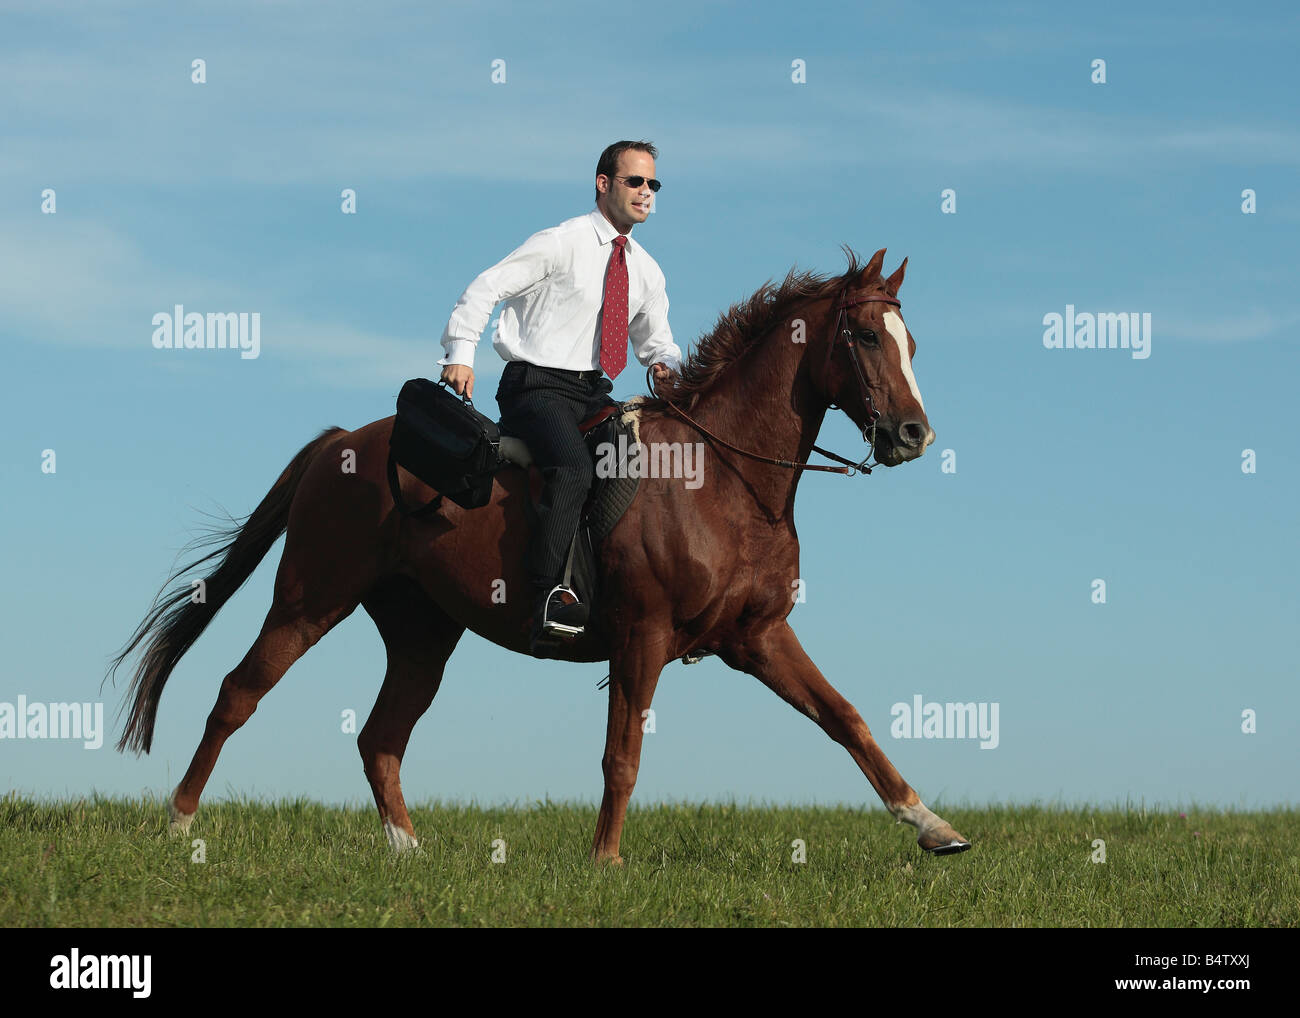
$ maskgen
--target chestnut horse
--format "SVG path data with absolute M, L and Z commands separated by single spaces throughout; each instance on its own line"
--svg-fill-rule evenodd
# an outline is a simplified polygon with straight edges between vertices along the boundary
M 887 758 L 858 713 L 811 662 L 787 621 L 800 572 L 794 510 L 798 482 L 828 408 L 839 406 L 872 443 L 876 462 L 890 467 L 919 457 L 934 439 L 910 365 L 916 346 L 900 315 L 897 295 L 907 263 L 882 278 L 883 249 L 864 267 L 848 249 L 849 270 L 839 278 L 790 273 L 781 285 L 766 284 L 749 300 L 731 308 L 672 378 L 639 405 L 641 442 L 703 443 L 704 484 L 665 477 L 643 478 L 638 496 L 598 549 L 599 593 L 586 634 L 560 652 L 563 660 L 611 663 L 603 794 L 590 857 L 620 864 L 620 836 L 641 760 L 643 711 L 649 710 L 661 670 L 672 660 L 706 652 L 757 678 L 845 747 L 894 817 L 915 827 L 920 847 L 940 855 L 969 849 L 968 841 L 924 805 Z M 187 830 L 222 747 L 294 662 L 359 605 L 374 619 L 387 650 L 387 674 L 357 743 L 387 839 L 399 851 L 417 845 L 398 777 L 410 733 L 439 690 L 447 661 L 466 628 L 505 648 L 527 654 L 531 597 L 499 598 L 500 589 L 528 591 L 523 559 L 530 535 L 528 477 L 515 467 L 498 472 L 489 505 L 466 511 L 445 500 L 436 514 L 418 519 L 397 512 L 385 475 L 392 417 L 352 430 L 329 428 L 297 454 L 249 518 L 215 534 L 218 549 L 175 572 L 169 583 L 214 558 L 203 603 L 193 603 L 189 582 L 159 596 L 108 674 L 148 638 L 125 700 L 131 706 L 118 749 L 149 752 L 161 692 L 174 666 L 283 533 L 288 533 L 269 612 L 251 649 L 224 679 L 194 758 L 170 800 L 171 830 Z M 436 493 L 402 471 L 404 500 L 425 503 Z

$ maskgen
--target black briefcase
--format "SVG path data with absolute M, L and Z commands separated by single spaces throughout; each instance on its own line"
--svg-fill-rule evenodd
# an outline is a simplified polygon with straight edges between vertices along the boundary
M 398 395 L 396 417 L 390 438 L 389 473 L 398 507 L 404 512 L 412 512 L 402 501 L 396 486 L 395 462 L 446 497 L 464 508 L 479 508 L 490 501 L 493 475 L 500 465 L 499 449 L 500 435 L 497 424 L 476 410 L 468 397 L 458 397 L 452 389 L 438 382 L 418 377 L 406 382 Z M 437 500 L 423 509 L 436 509 Z

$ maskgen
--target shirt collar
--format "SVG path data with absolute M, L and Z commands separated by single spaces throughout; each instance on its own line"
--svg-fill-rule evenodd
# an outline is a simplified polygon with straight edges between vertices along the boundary
M 599 241 L 601 245 L 610 244 L 614 238 L 619 235 L 617 230 L 596 206 L 589 215 Z M 636 243 L 632 240 L 630 231 L 627 235 L 628 247 L 632 247 Z

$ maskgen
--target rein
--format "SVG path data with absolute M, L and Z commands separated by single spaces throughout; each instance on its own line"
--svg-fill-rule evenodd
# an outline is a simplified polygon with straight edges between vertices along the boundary
M 875 452 L 875 433 L 876 423 L 881 415 L 872 402 L 866 378 L 856 351 L 857 339 L 845 323 L 845 314 L 847 310 L 865 303 L 878 302 L 901 308 L 901 302 L 897 298 L 876 294 L 859 295 L 852 298 L 847 288 L 841 295 L 835 308 L 837 315 L 827 343 L 826 366 L 838 342 L 843 341 L 848 350 L 863 401 L 869 416 L 869 423 L 861 426 L 864 441 L 871 447 L 867 456 L 859 463 L 814 445 L 813 450 L 846 466 L 836 467 L 778 459 L 742 449 L 715 435 L 684 412 L 670 400 L 665 400 L 668 407 L 695 428 L 724 447 L 752 459 L 789 469 L 821 471 L 851 476 L 860 472 L 870 475 L 872 467 L 867 464 Z M 651 393 L 655 392 L 652 369 L 647 367 L 647 383 Z M 831 403 L 828 409 L 840 409 Z

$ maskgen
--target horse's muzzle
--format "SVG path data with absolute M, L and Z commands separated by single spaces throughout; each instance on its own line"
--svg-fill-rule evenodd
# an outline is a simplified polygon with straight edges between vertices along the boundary
M 899 422 L 881 420 L 876 423 L 876 460 L 885 466 L 894 466 L 920 457 L 928 446 L 935 440 L 936 435 L 925 420 L 915 419 Z

